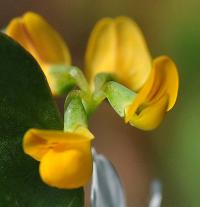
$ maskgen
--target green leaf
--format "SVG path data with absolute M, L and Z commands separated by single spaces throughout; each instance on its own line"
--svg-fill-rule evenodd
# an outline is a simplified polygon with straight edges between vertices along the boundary
M 34 160 L 30 157 L 24 154 L 22 147 L 22 138 L 25 132 L 30 128 L 55 129 L 63 129 L 63 124 L 56 107 L 52 99 L 50 91 L 45 78 L 41 70 L 35 60 L 20 46 L 15 42 L 3 34 L 0 34 L 0 206 L 3 207 L 83 207 L 83 189 L 69 190 L 62 190 L 50 187 L 43 183 L 39 177 L 38 168 L 38 162 Z

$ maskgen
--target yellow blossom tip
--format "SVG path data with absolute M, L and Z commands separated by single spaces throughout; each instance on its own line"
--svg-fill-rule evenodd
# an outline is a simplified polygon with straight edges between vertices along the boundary
M 91 34 L 89 39 L 85 57 L 86 73 L 90 80 L 94 78 L 97 73 L 104 72 L 111 73 L 115 75 L 118 81 L 122 83 L 134 91 L 138 91 L 142 86 L 146 80 L 150 72 L 151 66 L 151 58 L 144 38 L 142 33 L 140 29 L 134 21 L 127 17 L 121 16 L 114 19 L 110 18 L 104 18 L 97 22 Z
M 56 64 L 71 64 L 71 59 L 69 51 L 63 39 L 46 21 L 43 17 L 36 13 L 32 12 L 26 12 L 22 17 L 18 17 L 13 19 L 7 26 L 6 33 L 17 41 L 34 56 L 41 66 L 43 70 L 46 70 L 47 65 Z

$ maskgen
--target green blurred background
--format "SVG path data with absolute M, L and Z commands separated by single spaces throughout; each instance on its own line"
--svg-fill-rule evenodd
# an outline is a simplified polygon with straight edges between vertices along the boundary
M 109 0 L 44 0 L 40 1 L 32 0 L 0 0 L 0 26 L 4 28 L 11 18 L 18 16 L 28 10 L 31 10 L 39 13 L 47 19 L 61 34 L 68 44 L 72 54 L 74 64 L 83 68 L 84 53 L 89 34 L 96 21 L 102 17 L 107 16 L 114 17 L 120 15 L 126 15 L 135 19 L 142 29 L 153 57 L 164 54 L 169 55 L 176 63 L 178 67 L 180 75 L 180 90 L 177 103 L 173 111 L 167 114 L 166 118 L 162 124 L 157 130 L 150 132 L 142 132 L 134 128 L 124 124 L 122 120 L 118 117 L 107 103 L 104 103 L 95 114 L 90 123 L 91 129 L 96 137 L 95 144 L 97 151 L 106 155 L 115 165 L 123 181 L 127 197 L 128 207 L 146 207 L 149 199 L 149 186 L 152 179 L 157 178 L 161 179 L 163 186 L 163 207 L 200 207 L 200 97 L 199 93 L 200 85 L 200 13 L 200 1 L 196 0 Z M 63 99 L 57 99 L 58 103 L 62 105 Z M 86 198 L 87 206 L 89 206 L 89 202 Z

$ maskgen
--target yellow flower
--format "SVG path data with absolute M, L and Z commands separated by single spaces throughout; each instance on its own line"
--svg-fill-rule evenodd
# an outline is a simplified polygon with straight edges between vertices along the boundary
M 94 28 L 90 36 L 86 52 L 85 62 L 86 66 L 86 75 L 91 83 L 97 73 L 104 72 L 111 73 L 115 75 L 118 81 L 134 91 L 138 91 L 143 85 L 147 79 L 149 75 L 151 68 L 151 58 L 141 31 L 137 25 L 132 20 L 127 17 L 118 17 L 114 19 L 110 18 L 105 18 L 99 21 Z
M 171 59 L 165 56 L 159 57 L 152 61 L 142 33 L 136 23 L 126 17 L 118 17 L 114 19 L 110 18 L 105 18 L 99 21 L 94 28 L 91 34 L 86 52 L 86 56 L 85 60 L 86 64 L 86 74 L 91 83 L 97 73 L 103 72 L 112 73 L 118 81 L 137 93 L 136 98 L 130 106 L 125 109 L 125 122 L 128 122 L 138 128 L 145 130 L 150 130 L 156 128 L 162 120 L 166 111 L 169 111 L 175 103 L 177 97 L 179 81 L 178 73 L 175 65 Z
M 24 48 L 30 52 L 38 62 L 46 76 L 53 93 L 54 93 L 54 87 L 50 77 L 48 73 L 48 68 L 50 65 L 61 64 L 65 64 L 69 65 L 71 63 L 71 59 L 69 51 L 64 41 L 60 35 L 39 15 L 35 13 L 31 12 L 27 12 L 21 17 L 14 18 L 8 25 L 6 29 L 6 33 L 11 37 L 21 44 Z
M 47 130 L 31 129 L 26 132 L 23 142 L 23 146 L 25 153 L 31 156 L 36 160 L 40 161 L 40 165 L 39 169 L 40 175 L 43 181 L 47 184 L 54 187 L 65 189 L 77 188 L 82 186 L 88 182 L 92 174 L 92 165 L 91 142 L 93 135 L 86 128 L 80 128 L 74 132 L 67 132 L 52 130 Z
M 139 92 L 132 104 L 126 109 L 125 114 L 125 121 L 130 123 L 138 128 L 145 130 L 150 130 L 155 128 L 159 125 L 163 118 L 166 112 L 170 110 L 175 104 L 178 92 L 179 82 L 178 72 L 177 71 L 176 66 L 170 58 L 165 56 L 160 56 L 154 60 L 150 76 L 146 82 L 143 87 Z

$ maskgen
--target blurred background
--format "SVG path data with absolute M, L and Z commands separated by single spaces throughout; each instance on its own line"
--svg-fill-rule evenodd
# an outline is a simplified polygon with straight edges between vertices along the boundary
M 37 12 L 46 18 L 50 24 L 54 26 L 61 34 L 67 43 L 71 51 L 73 59 L 73 64 L 83 68 L 84 54 L 89 34 L 95 23 L 99 19 L 105 16 L 109 16 L 114 17 L 120 15 L 126 15 L 135 19 L 142 29 L 153 57 L 164 54 L 169 55 L 176 63 L 178 67 L 180 75 L 180 90 L 178 100 L 174 109 L 168 114 L 160 127 L 152 132 L 143 132 L 125 124 L 115 113 L 107 103 L 103 104 L 94 115 L 90 123 L 91 131 L 96 135 L 95 146 L 98 152 L 107 156 L 114 164 L 122 180 L 126 192 L 128 207 L 146 207 L 149 200 L 150 192 L 150 184 L 154 178 L 159 178 L 163 186 L 163 207 L 200 207 L 200 201 L 200 93 L 199 95 L 200 86 L 200 1 L 196 0 L 109 0 L 44 0 L 40 1 L 30 0 L 0 0 L 0 27 L 4 28 L 11 18 L 18 16 L 29 10 Z M 89 206 L 88 195 L 86 192 L 86 206 Z M 62 99 L 55 100 L 61 105 Z

